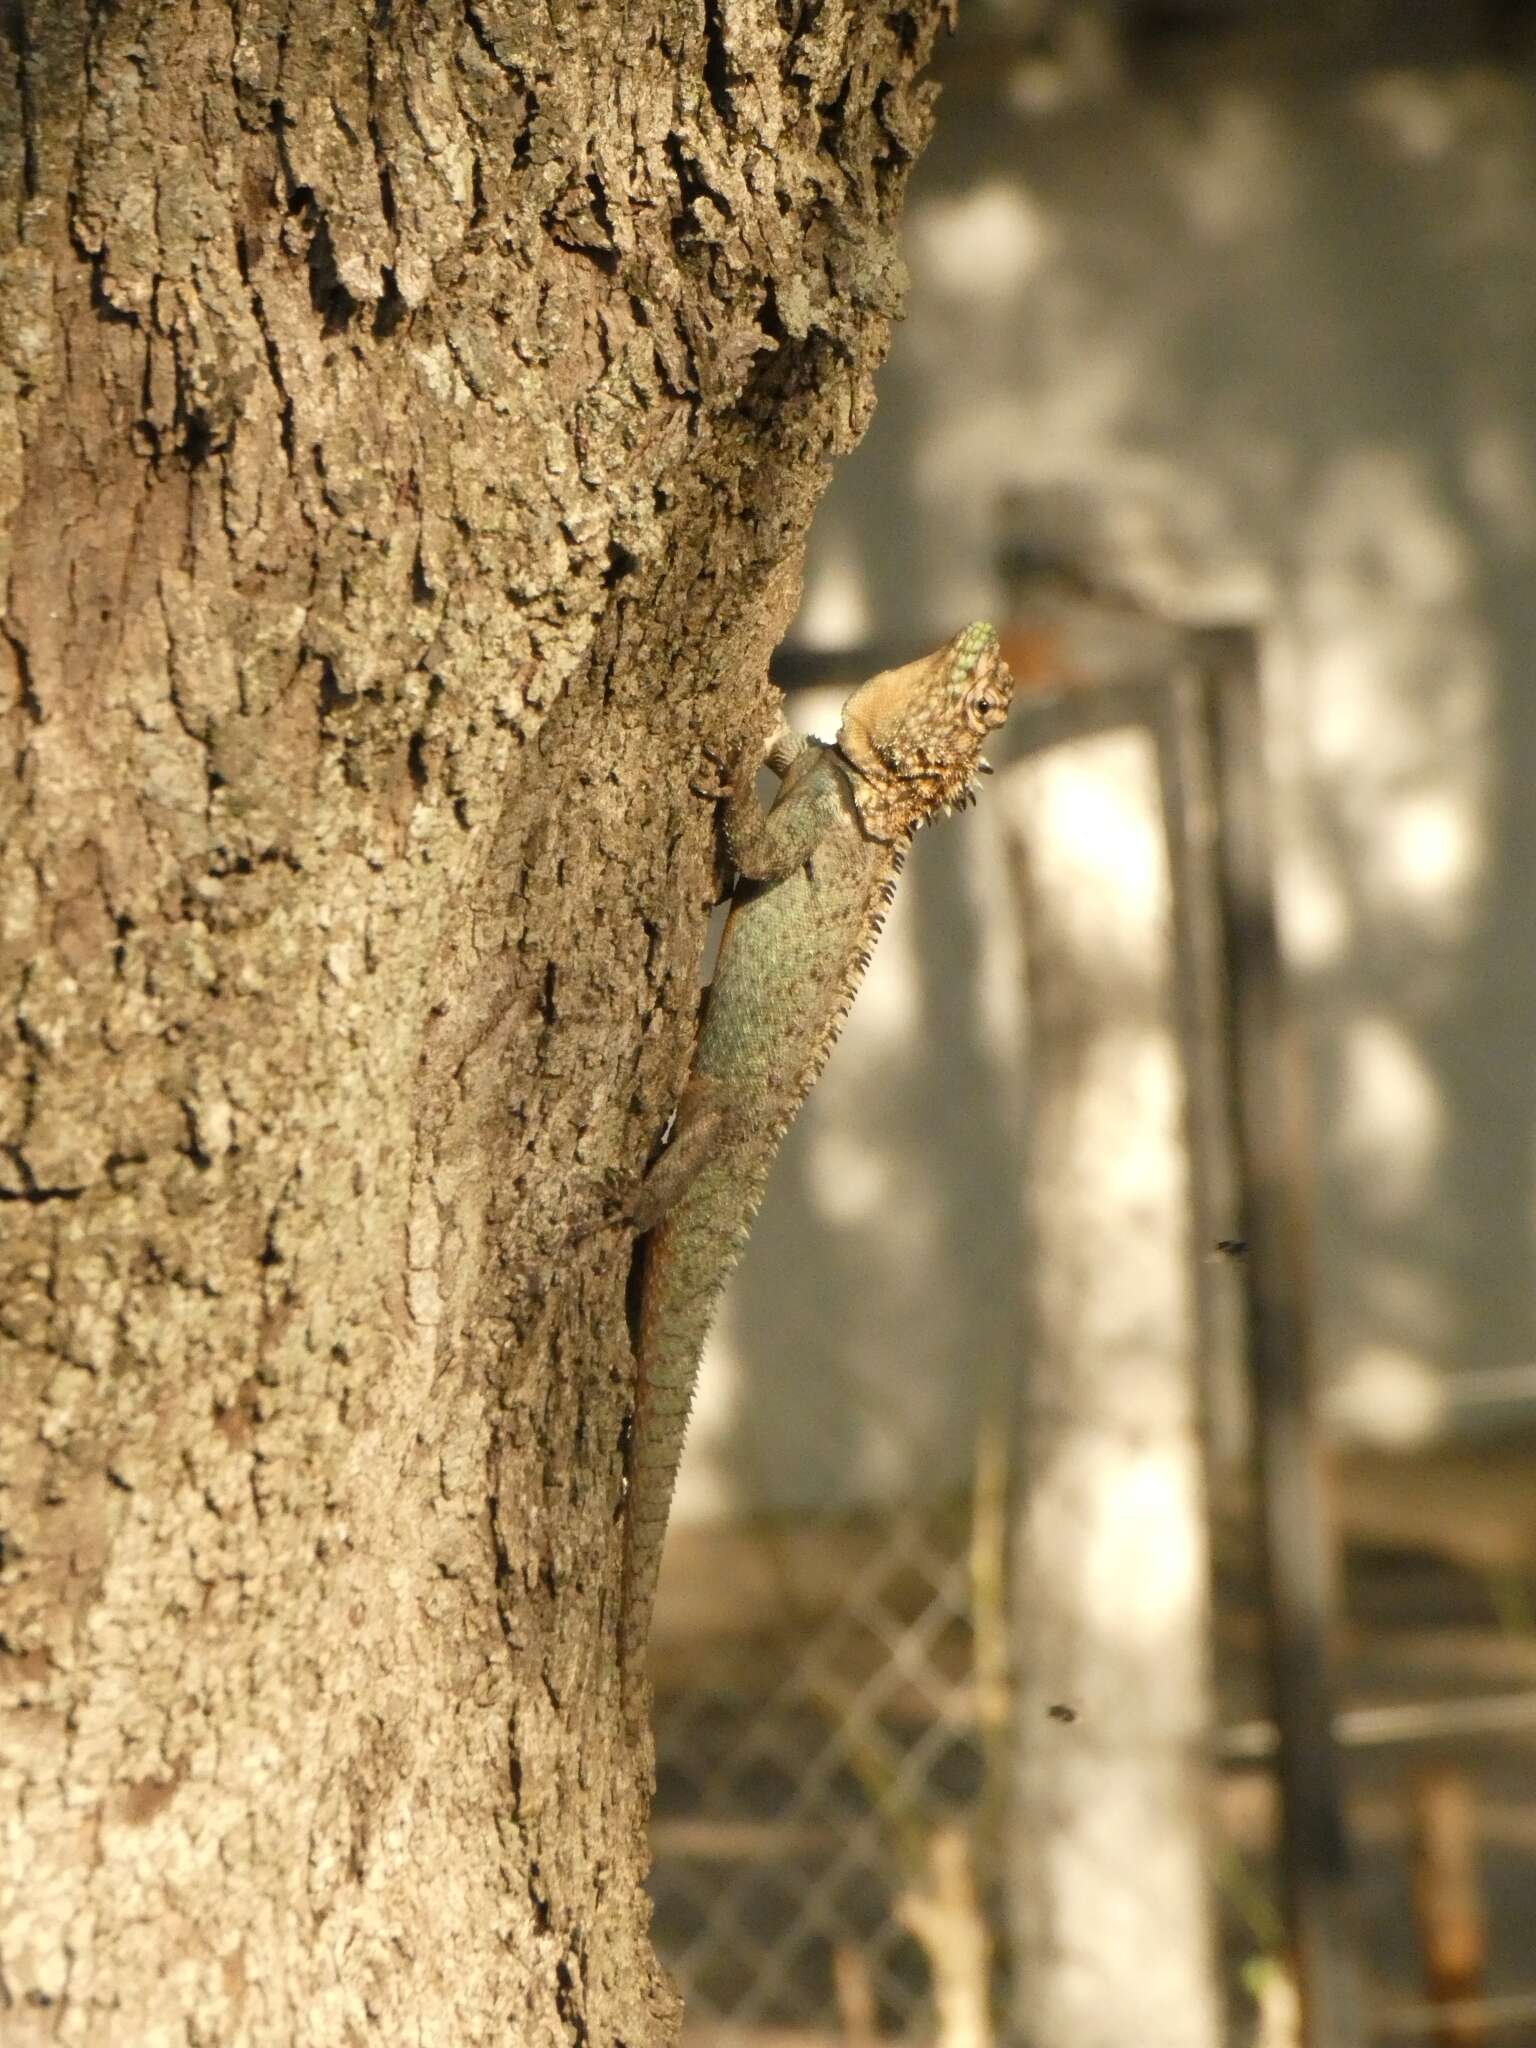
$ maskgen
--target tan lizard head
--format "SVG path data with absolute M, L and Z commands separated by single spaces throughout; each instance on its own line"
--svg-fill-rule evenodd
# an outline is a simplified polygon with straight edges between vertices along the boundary
M 1015 681 L 1002 657 L 996 630 L 989 624 L 974 622 L 937 651 L 907 665 L 881 673 L 855 691 L 844 706 L 838 748 L 857 771 L 853 792 L 866 831 L 877 840 L 905 839 L 924 821 L 967 798 L 982 762 L 981 749 L 988 735 L 1005 722 L 1011 703 Z

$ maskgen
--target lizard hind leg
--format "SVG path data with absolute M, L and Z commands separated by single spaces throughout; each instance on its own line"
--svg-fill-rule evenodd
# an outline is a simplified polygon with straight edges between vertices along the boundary
M 696 1077 L 689 1082 L 677 1111 L 671 1138 L 649 1169 L 638 1179 L 616 1173 L 605 1176 L 587 1210 L 568 1231 L 566 1243 L 573 1246 L 602 1230 L 623 1227 L 640 1236 L 650 1232 L 683 1196 L 726 1139 L 729 1119 L 718 1086 Z
M 725 1090 L 705 1077 L 695 1075 L 689 1082 L 680 1101 L 672 1137 L 648 1171 L 629 1206 L 627 1220 L 638 1233 L 650 1232 L 682 1197 L 727 1140 L 730 1121 Z

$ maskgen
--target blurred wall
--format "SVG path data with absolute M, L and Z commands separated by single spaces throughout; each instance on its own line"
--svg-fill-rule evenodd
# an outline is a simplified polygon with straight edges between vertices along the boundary
M 1444 1377 L 1536 1359 L 1532 1273 L 1536 1147 L 1536 689 L 1536 87 L 1527 73 L 1457 50 L 1381 54 L 1228 41 L 1138 55 L 1097 29 L 1064 54 L 1008 39 L 957 39 L 939 124 L 908 209 L 913 290 L 866 444 L 840 469 L 814 532 L 801 641 L 830 649 L 871 638 L 917 649 L 1004 602 L 997 560 L 1005 538 L 1066 541 L 1110 574 L 1186 615 L 1261 617 L 1283 850 L 1284 933 L 1313 1048 L 1319 1143 L 1320 1340 L 1343 1423 L 1402 1436 L 1433 1419 Z M 986 807 L 930 836 L 843 1043 L 784 1156 L 712 1352 L 684 1485 L 683 1512 L 857 1498 L 963 1474 L 976 1388 L 1022 1355 L 1013 1297 L 1018 937 Z

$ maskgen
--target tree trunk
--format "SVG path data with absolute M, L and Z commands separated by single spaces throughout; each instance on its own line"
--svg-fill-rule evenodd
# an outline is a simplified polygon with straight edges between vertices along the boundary
M 684 0 L 534 8 L 508 1 L 0 0 L 0 506 L 9 777 L 2 832 L 6 1066 L 0 1328 L 5 1332 L 3 2030 L 16 2043 L 660 2042 L 676 2018 L 644 1933 L 644 1760 L 619 1735 L 615 1608 L 629 1363 L 620 1236 L 567 1237 L 604 1177 L 641 1169 L 684 1075 L 714 858 L 712 812 L 689 788 L 701 753 L 766 720 L 764 663 L 795 602 L 801 541 L 831 457 L 858 437 L 901 286 L 892 237 L 907 168 L 925 132 L 934 0 L 883 10 L 837 0 Z

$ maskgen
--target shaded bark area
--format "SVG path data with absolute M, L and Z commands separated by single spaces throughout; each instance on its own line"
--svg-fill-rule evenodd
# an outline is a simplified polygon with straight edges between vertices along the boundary
M 621 1739 L 615 1645 L 622 1439 L 631 1385 L 619 1247 L 565 1236 L 603 1178 L 643 1166 L 684 1073 L 713 865 L 712 813 L 689 789 L 700 751 L 766 720 L 765 660 L 795 601 L 802 536 L 832 458 L 859 436 L 902 282 L 892 236 L 907 168 L 926 132 L 933 7 L 748 0 L 588 5 L 12 0 L 0 7 L 0 499 L 4 1074 L 0 1167 L 3 1512 L 0 2012 L 17 2042 L 660 2041 L 676 2018 L 644 1936 L 644 1760 Z

